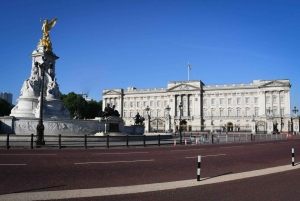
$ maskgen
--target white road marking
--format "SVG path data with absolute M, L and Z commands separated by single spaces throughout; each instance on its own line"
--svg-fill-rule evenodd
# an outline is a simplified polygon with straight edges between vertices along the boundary
M 203 149 L 188 149 L 186 150 L 172 150 L 169 152 L 175 152 L 186 151 L 190 151 L 201 150 L 205 150 Z
M 149 159 L 151 160 L 142 160 L 126 161 L 115 161 L 99 162 L 92 162 L 76 163 L 73 164 L 80 164 L 78 165 L 87 164 L 102 164 L 117 163 L 127 163 L 142 162 L 150 162 L 155 160 L 153 159 Z
M 263 145 L 272 144 L 274 143 L 267 143 L 263 144 L 254 144 L 257 145 Z
M 15 166 L 26 165 L 28 164 L 0 164 L 0 166 Z
M 91 155 L 100 155 L 113 154 L 145 154 L 150 152 L 126 152 L 124 153 L 94 153 Z
M 245 147 L 243 146 L 231 146 L 229 147 L 219 147 L 222 148 L 230 148 L 241 147 Z
M 102 196 L 123 195 L 136 193 L 140 193 L 160 191 L 169 190 L 192 187 L 225 182 L 256 177 L 294 170 L 299 169 L 300 165 L 295 166 L 287 165 L 269 168 L 238 173 L 234 174 L 230 174 L 217 177 L 209 178 L 201 178 L 201 183 L 195 179 L 177 181 L 158 183 L 147 184 L 128 186 L 109 187 L 101 188 L 80 189 L 68 190 L 47 191 L 35 192 L 13 193 L 2 195 L 0 195 L 0 200 L 11 201 L 49 200 L 64 199 L 79 198 L 98 197 Z
M 209 157 L 222 156 L 227 154 L 218 154 L 216 155 L 208 155 L 202 156 L 201 154 L 202 159 L 204 157 Z M 184 157 L 187 158 L 196 158 L 199 156 L 194 156 L 192 157 Z
M 1 155 L 14 156 L 27 155 L 33 156 L 37 156 L 42 155 L 40 156 L 54 155 L 58 155 L 56 154 L 0 154 Z

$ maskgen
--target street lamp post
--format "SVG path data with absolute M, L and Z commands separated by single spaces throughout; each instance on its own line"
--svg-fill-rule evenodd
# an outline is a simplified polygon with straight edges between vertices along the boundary
M 181 124 L 181 115 L 183 106 L 181 102 L 180 102 L 179 106 L 180 112 L 179 110 L 180 115 L 179 122 L 179 127 L 180 139 L 180 143 L 182 146 L 182 137 Z
M 42 58 L 43 62 L 42 64 L 37 62 L 35 62 L 35 67 L 39 67 L 41 71 L 42 80 L 41 85 L 40 103 L 40 109 L 39 122 L 37 126 L 37 134 L 36 145 L 38 146 L 45 145 L 44 137 L 44 133 L 43 116 L 43 109 L 44 91 L 44 82 L 45 70 L 47 69 L 47 65 L 45 62 L 47 59 L 43 56 Z

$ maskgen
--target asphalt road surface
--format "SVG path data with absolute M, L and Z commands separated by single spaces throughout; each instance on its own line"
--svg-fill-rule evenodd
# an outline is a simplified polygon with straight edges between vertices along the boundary
M 291 149 L 295 148 L 295 162 L 300 161 L 300 153 L 297 159 L 297 152 L 300 152 L 300 138 L 290 140 L 281 140 L 237 143 L 201 145 L 151 147 L 100 149 L 32 149 L 14 149 L 8 150 L 0 148 L 0 200 L 5 200 L 5 196 L 19 193 L 46 192 L 68 190 L 103 188 L 170 182 L 175 182 L 185 180 L 197 180 L 197 156 L 201 155 L 202 159 L 201 168 L 201 177 L 206 180 L 215 179 L 250 171 L 287 165 L 291 165 L 292 158 Z M 300 194 L 300 168 L 297 169 L 254 177 L 204 185 L 164 190 L 164 186 L 159 190 L 140 193 L 134 193 L 118 195 L 85 197 L 81 198 L 70 198 L 65 200 L 181 200 L 300 200 Z

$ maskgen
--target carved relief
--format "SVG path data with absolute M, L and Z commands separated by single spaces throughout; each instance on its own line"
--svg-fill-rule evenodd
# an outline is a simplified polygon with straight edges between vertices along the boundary
M 37 123 L 29 122 L 24 123 L 16 122 L 15 123 L 15 129 L 19 131 L 36 131 L 37 125 Z

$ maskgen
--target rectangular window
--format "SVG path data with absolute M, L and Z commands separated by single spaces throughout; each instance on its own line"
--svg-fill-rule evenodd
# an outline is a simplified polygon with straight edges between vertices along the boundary
M 137 103 L 137 107 L 140 107 L 140 102 L 138 101 Z
M 245 99 L 245 103 L 248 104 L 249 104 L 249 97 L 246 97 Z
M 127 107 L 127 102 L 124 102 L 124 107 Z
M 160 101 L 157 101 L 157 107 L 160 107 Z
M 207 100 L 205 98 L 203 101 L 204 106 L 205 105 L 207 104 Z
M 257 104 L 258 104 L 258 98 L 256 96 L 254 99 L 254 103 Z
M 223 110 L 220 110 L 220 117 L 224 116 L 223 115 Z
M 125 111 L 123 116 L 126 117 L 126 113 Z
M 284 109 L 281 109 L 281 116 L 284 116 Z
M 284 97 L 280 97 L 280 102 L 283 103 L 284 101 Z
M 205 109 L 203 112 L 203 116 L 207 116 L 207 111 Z
M 277 114 L 277 109 L 273 109 L 273 115 L 276 116 Z
M 147 102 L 145 100 L 143 103 L 144 108 L 145 107 L 147 106 Z
M 161 113 L 160 115 L 160 111 L 157 111 L 157 116 L 160 117 Z
M 164 105 L 166 108 L 167 105 L 167 101 L 164 101 Z
M 248 109 L 246 109 L 246 115 L 247 117 L 250 116 L 250 110 Z
M 232 115 L 232 110 L 230 108 L 228 111 L 228 116 L 231 117 Z
M 214 111 L 213 109 L 211 112 L 211 116 L 215 116 Z
M 258 114 L 258 110 L 259 109 L 255 108 L 255 115 L 257 118 Z
M 193 102 L 192 100 L 189 100 L 189 104 L 190 106 L 194 103 Z
M 133 117 L 133 112 L 130 112 L 130 117 Z
M 223 105 L 223 98 L 221 98 L 220 101 L 220 105 Z
M 266 97 L 266 103 L 269 103 L 270 101 L 270 97 Z
M 240 104 L 240 98 L 237 98 L 237 104 Z
M 211 99 L 211 104 L 214 105 L 215 103 L 215 99 Z
M 231 104 L 232 103 L 232 99 L 230 98 L 228 98 L 228 104 Z
M 150 105 L 152 108 L 153 105 L 153 101 L 150 101 Z
M 133 107 L 133 102 L 130 102 L 130 107 Z
M 237 112 L 237 116 L 240 117 L 241 116 L 241 112 L 238 108 Z

